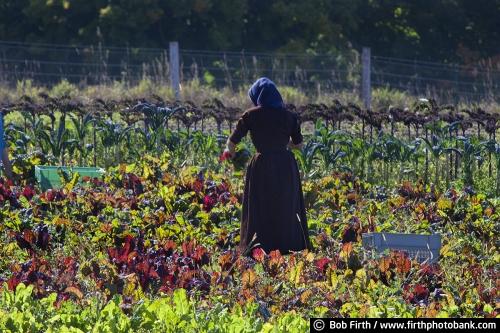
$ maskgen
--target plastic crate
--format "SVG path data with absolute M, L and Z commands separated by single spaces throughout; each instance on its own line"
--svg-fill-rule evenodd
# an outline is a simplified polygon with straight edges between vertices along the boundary
M 411 259 L 415 259 L 421 263 L 427 261 L 427 263 L 433 263 L 438 261 L 439 259 L 441 244 L 441 235 L 439 234 L 424 235 L 416 234 L 390 233 L 364 233 L 362 236 L 362 243 L 365 250 L 365 254 L 373 257 L 382 253 L 387 250 L 396 250 L 406 252 Z
M 58 171 L 61 170 L 64 172 L 73 173 L 79 173 L 81 182 L 82 178 L 87 176 L 91 178 L 101 178 L 105 172 L 102 168 L 86 167 L 75 167 L 53 166 L 35 166 L 35 176 L 43 192 L 48 189 L 61 188 L 62 184 Z

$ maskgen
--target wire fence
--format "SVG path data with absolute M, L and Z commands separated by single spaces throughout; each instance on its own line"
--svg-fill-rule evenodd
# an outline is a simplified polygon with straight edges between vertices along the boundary
M 98 44 L 94 46 L 75 46 L 39 43 L 28 43 L 0 41 L 0 79 L 4 84 L 15 85 L 18 80 L 30 79 L 37 83 L 48 85 L 56 83 L 63 79 L 80 84 L 105 84 L 115 81 L 122 81 L 133 84 L 144 78 L 148 78 L 160 84 L 169 84 L 170 70 L 168 55 L 168 49 L 123 47 L 109 47 Z M 231 52 L 190 50 L 181 48 L 179 56 L 181 82 L 196 79 L 207 84 L 234 89 L 247 85 L 260 76 L 268 76 L 278 83 L 299 88 L 307 92 L 314 93 L 322 91 L 340 91 L 361 92 L 361 65 L 359 53 L 355 51 L 333 54 L 305 54 L 288 53 L 284 54 L 251 52 Z M 452 65 L 414 60 L 372 56 L 371 63 L 372 88 L 385 87 L 405 91 L 413 95 L 437 97 L 450 102 L 466 101 L 493 100 L 498 101 L 500 76 L 500 64 L 486 63 L 479 63 L 472 66 Z
M 472 66 L 452 65 L 430 62 L 374 56 L 372 59 L 372 85 L 376 87 L 379 86 L 388 86 L 392 88 L 409 91 L 413 95 L 436 95 L 455 101 L 460 99 L 472 101 L 483 100 L 498 100 L 500 76 L 500 63 L 496 64 L 489 62 L 483 62 Z
M 278 83 L 299 88 L 306 91 L 322 89 L 327 90 L 358 90 L 360 75 L 360 64 L 357 53 L 348 54 L 339 56 L 297 54 L 274 54 L 243 52 L 212 52 L 193 50 L 181 50 L 182 70 L 184 79 L 200 78 L 207 82 L 213 80 L 218 84 L 226 85 L 233 88 L 242 84 L 246 85 L 260 76 L 268 76 Z

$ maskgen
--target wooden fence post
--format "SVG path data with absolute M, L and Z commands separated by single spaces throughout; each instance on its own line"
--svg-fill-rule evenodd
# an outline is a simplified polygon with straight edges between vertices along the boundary
M 362 52 L 362 97 L 365 109 L 371 109 L 371 49 L 368 47 L 363 47 Z
M 172 88 L 175 94 L 175 97 L 178 101 L 180 98 L 180 76 L 179 69 L 180 71 L 179 58 L 179 46 L 178 42 L 174 41 L 169 43 L 169 59 L 170 79 Z

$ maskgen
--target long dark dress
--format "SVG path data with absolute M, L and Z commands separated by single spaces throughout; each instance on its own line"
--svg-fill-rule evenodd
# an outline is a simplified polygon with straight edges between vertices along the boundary
M 290 251 L 299 251 L 310 247 L 304 202 L 298 166 L 292 152 L 286 148 L 291 136 L 294 145 L 302 142 L 302 136 L 299 122 L 296 115 L 283 109 L 275 109 L 256 107 L 246 111 L 239 120 L 236 128 L 230 138 L 233 143 L 237 143 L 250 131 L 252 141 L 257 151 L 247 166 L 244 191 L 240 235 L 240 250 L 244 252 L 256 232 L 256 243 L 260 243 L 260 247 L 268 253 L 273 250 L 279 250 L 284 254 Z

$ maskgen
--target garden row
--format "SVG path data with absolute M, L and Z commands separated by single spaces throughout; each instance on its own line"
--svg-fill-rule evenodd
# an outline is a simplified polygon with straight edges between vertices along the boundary
M 437 187 L 403 181 L 393 190 L 365 182 L 349 173 L 337 172 L 306 180 L 303 186 L 313 250 L 284 256 L 277 252 L 265 253 L 257 247 L 248 250 L 250 257 L 238 252 L 242 178 L 232 172 L 232 165 L 221 163 L 217 172 L 210 168 L 189 166 L 166 152 L 156 157 L 145 155 L 137 162 L 109 168 L 104 179 L 84 179 L 84 188 L 76 184 L 78 174 L 68 178 L 62 189 L 42 192 L 30 186 L 14 187 L 4 181 L 0 181 L 0 279 L 3 284 L 0 302 L 0 329 L 16 331 L 203 331 L 222 332 L 231 327 L 236 331 L 305 331 L 311 316 L 346 317 L 390 317 L 497 316 L 498 277 L 495 267 L 499 259 L 496 241 L 500 216 L 498 198 L 488 199 L 484 194 L 469 190 L 441 190 Z M 417 263 L 398 251 L 376 258 L 366 257 L 360 243 L 362 233 L 370 231 L 429 233 L 438 232 L 443 235 L 441 258 L 438 264 Z
M 371 183 L 393 186 L 403 180 L 420 181 L 443 188 L 452 186 L 478 188 L 490 196 L 500 194 L 500 145 L 497 140 L 497 130 L 500 123 L 498 113 L 487 113 L 479 108 L 474 110 L 456 110 L 451 106 L 438 106 L 433 100 L 417 103 L 412 111 L 392 108 L 386 111 L 373 112 L 361 109 L 354 105 L 345 105 L 335 102 L 331 106 L 310 104 L 302 107 L 287 106 L 291 110 L 298 113 L 304 123 L 314 122 L 307 133 L 304 151 L 295 153 L 305 178 L 325 176 L 335 170 L 345 170 Z M 55 99 L 43 94 L 38 102 L 26 97 L 20 102 L 6 106 L 5 110 L 14 112 L 7 119 L 6 133 L 13 155 L 17 173 L 29 180 L 34 174 L 32 164 L 88 165 L 108 167 L 123 162 L 130 163 L 147 154 L 159 155 L 166 151 L 172 153 L 172 158 L 193 166 L 202 166 L 218 170 L 218 153 L 242 110 L 226 107 L 215 98 L 199 108 L 192 103 L 169 103 L 156 96 L 155 104 L 142 101 L 107 102 L 98 100 L 86 105 L 68 98 Z M 248 145 L 241 145 L 242 155 L 248 157 L 253 150 Z M 241 159 L 240 170 L 247 160 Z

